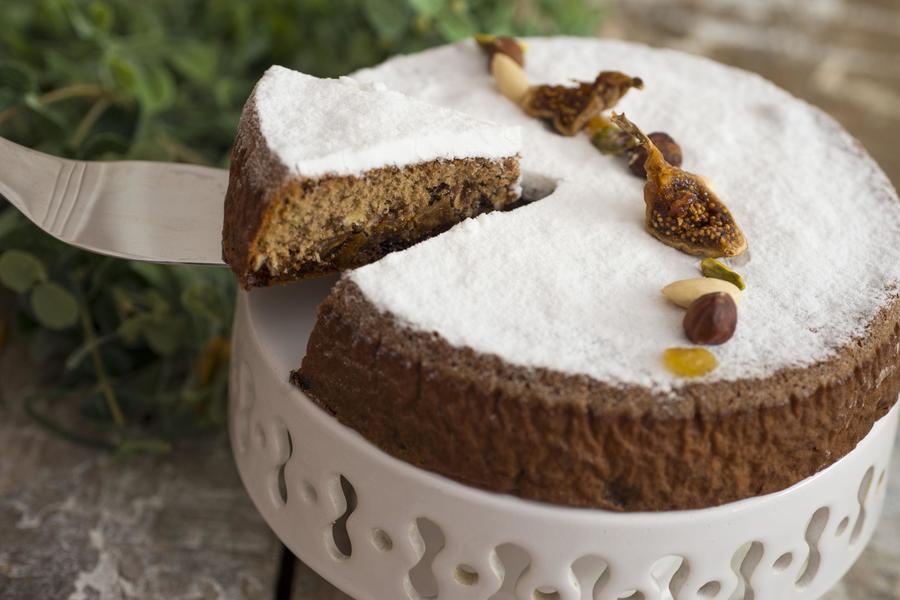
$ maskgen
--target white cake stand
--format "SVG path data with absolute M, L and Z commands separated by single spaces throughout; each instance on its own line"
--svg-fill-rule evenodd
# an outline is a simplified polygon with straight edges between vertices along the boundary
M 886 487 L 884 480 L 898 419 L 898 406 L 878 422 L 855 450 L 827 469 L 781 492 L 704 510 L 627 514 L 552 506 L 474 489 L 419 469 L 388 456 L 326 414 L 287 381 L 289 372 L 299 364 L 319 304 L 333 281 L 322 281 L 241 294 L 236 319 L 230 405 L 230 432 L 239 471 L 252 500 L 274 531 L 301 560 L 356 600 L 467 600 L 748 599 L 818 598 L 841 577 L 861 553 L 879 517 Z

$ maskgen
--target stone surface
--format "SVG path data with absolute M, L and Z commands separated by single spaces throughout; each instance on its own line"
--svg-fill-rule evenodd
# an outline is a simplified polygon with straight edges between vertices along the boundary
M 39 428 L 22 411 L 21 397 L 26 384 L 32 380 L 11 348 L 0 352 L 0 598 L 7 600 L 67 599 L 74 600 L 102 599 L 217 600 L 273 598 L 282 547 L 258 514 L 240 483 L 225 436 L 195 441 L 164 457 L 146 456 L 116 461 L 107 453 L 72 444 Z

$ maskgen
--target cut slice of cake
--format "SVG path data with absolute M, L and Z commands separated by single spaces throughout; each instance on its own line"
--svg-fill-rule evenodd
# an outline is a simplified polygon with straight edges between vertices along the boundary
M 244 107 L 233 151 L 223 230 L 223 256 L 245 288 L 316 276 L 369 263 L 392 251 L 402 249 L 445 230 L 465 218 L 509 205 L 519 197 L 520 129 L 492 124 L 449 109 L 436 107 L 375 84 L 361 84 L 347 78 L 321 79 L 274 65 L 263 75 Z

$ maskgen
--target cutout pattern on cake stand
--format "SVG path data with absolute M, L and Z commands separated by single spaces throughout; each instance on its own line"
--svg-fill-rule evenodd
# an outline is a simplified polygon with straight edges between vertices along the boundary
M 323 412 L 289 383 L 278 358 L 286 346 L 271 338 L 274 328 L 260 327 L 260 316 L 270 308 L 254 312 L 246 294 L 241 294 L 236 321 L 230 404 L 230 431 L 240 475 L 256 505 L 273 530 L 301 560 L 357 600 L 683 600 L 687 599 L 748 600 L 759 598 L 818 598 L 850 568 L 871 536 L 884 500 L 886 474 L 900 409 L 896 405 L 851 453 L 820 473 L 784 491 L 708 509 L 662 513 L 618 513 L 550 506 L 473 489 L 393 459 Z M 299 336 L 303 346 L 312 324 L 317 298 L 312 294 L 305 301 L 308 316 L 283 335 Z

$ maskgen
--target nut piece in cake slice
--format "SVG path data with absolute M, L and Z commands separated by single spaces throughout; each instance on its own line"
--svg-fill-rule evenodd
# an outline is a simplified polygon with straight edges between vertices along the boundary
M 321 79 L 279 67 L 271 67 L 259 81 L 244 108 L 233 150 L 223 229 L 223 257 L 237 275 L 244 288 L 323 275 L 365 264 L 446 230 L 463 219 L 513 204 L 519 197 L 521 133 L 518 128 L 492 124 L 449 109 L 433 106 L 375 84 L 362 84 L 350 79 Z

